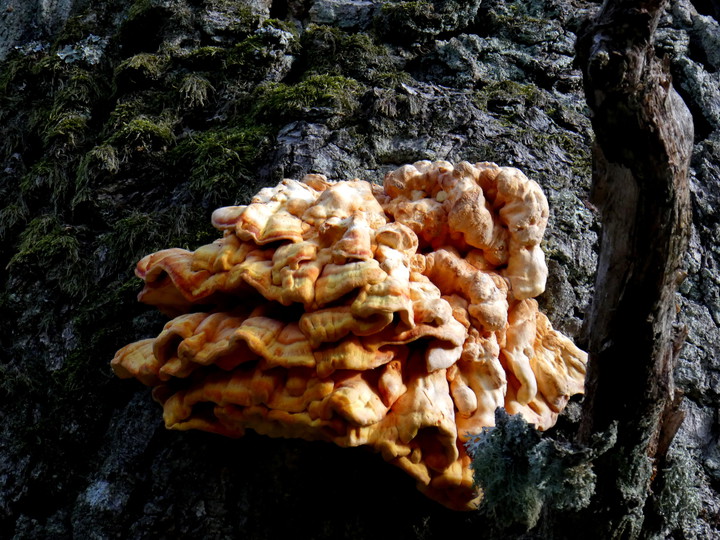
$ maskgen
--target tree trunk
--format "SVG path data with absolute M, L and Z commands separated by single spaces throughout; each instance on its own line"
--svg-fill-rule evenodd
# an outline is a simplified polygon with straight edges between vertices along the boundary
M 667 1 L 607 0 L 596 18 L 577 42 L 577 56 L 584 73 L 584 85 L 596 137 L 594 156 L 593 201 L 601 211 L 603 226 L 594 300 L 588 321 L 589 339 L 589 364 L 580 441 L 587 443 L 592 434 L 617 430 L 617 444 L 596 462 L 597 489 L 592 506 L 596 523 L 592 533 L 602 538 L 635 538 L 642 530 L 646 502 L 657 471 L 657 465 L 679 425 L 673 380 L 673 369 L 679 348 L 675 343 L 676 290 L 680 280 L 680 264 L 690 230 L 689 193 L 687 175 L 693 139 L 692 116 L 672 86 L 667 68 L 654 54 L 652 37 Z

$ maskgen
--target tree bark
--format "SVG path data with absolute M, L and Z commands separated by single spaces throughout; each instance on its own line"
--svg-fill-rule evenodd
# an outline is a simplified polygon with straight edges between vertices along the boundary
M 583 70 L 585 91 L 596 136 L 593 171 L 593 201 L 601 211 L 603 226 L 594 298 L 588 320 L 589 360 L 583 416 L 579 433 L 579 442 L 588 443 L 592 434 L 617 432 L 617 444 L 596 461 L 597 487 L 593 503 L 594 535 L 600 538 L 636 538 L 642 530 L 646 504 L 658 463 L 679 425 L 672 373 L 679 350 L 675 341 L 676 290 L 679 283 L 681 258 L 685 251 L 690 228 L 688 169 L 693 139 L 693 125 L 689 111 L 672 86 L 667 68 L 654 54 L 652 37 L 668 0 L 608 0 L 577 42 L 577 56 Z

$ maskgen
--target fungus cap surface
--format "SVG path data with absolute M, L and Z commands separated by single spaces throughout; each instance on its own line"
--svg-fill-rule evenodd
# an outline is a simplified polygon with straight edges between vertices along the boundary
M 136 273 L 146 283 L 138 298 L 172 317 L 158 337 L 133 343 L 118 351 L 111 364 L 118 377 L 133 377 L 154 388 L 153 395 L 162 406 L 166 427 L 179 430 L 200 429 L 237 438 L 249 428 L 266 435 L 328 441 L 344 447 L 368 445 L 412 476 L 422 492 L 452 509 L 469 510 L 479 502 L 464 444 L 467 435 L 493 425 L 495 408 L 502 406 L 543 430 L 551 427 L 572 394 L 582 393 L 587 356 L 551 326 L 533 298 L 544 291 L 548 271 L 539 245 L 548 220 L 548 204 L 539 186 L 518 170 L 496 165 L 421 161 L 386 174 L 383 187 L 359 180 L 333 182 L 318 174 L 262 189 L 249 205 L 220 208 L 213 213 L 212 222 L 223 237 L 192 252 L 173 248 L 149 255 L 138 263 Z

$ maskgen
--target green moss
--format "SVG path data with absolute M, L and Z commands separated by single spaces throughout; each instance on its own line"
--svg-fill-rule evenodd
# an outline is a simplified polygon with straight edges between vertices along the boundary
M 17 149 L 22 146 L 24 137 L 22 131 L 15 126 L 7 126 L 4 132 L 4 136 L 0 142 L 0 161 L 6 162 L 12 155 L 16 153 Z M 0 115 L 0 123 L 2 119 Z
M 323 75 L 312 75 L 295 85 L 288 85 L 280 83 L 269 84 L 261 88 L 257 101 L 256 110 L 260 117 L 275 122 L 286 122 L 309 115 L 321 113 L 345 117 L 351 115 L 359 107 L 359 96 L 364 87 L 359 82 L 353 79 L 341 76 Z
M 592 172 L 592 158 L 591 153 L 587 148 L 587 144 L 580 135 L 566 131 L 559 131 L 548 133 L 541 133 L 534 129 L 528 129 L 518 128 L 514 134 L 518 140 L 531 139 L 536 141 L 537 146 L 551 156 L 560 156 L 563 161 L 567 162 L 573 175 L 581 178 L 590 179 Z
M 115 70 L 115 84 L 118 89 L 125 90 L 130 86 L 147 84 L 153 81 L 158 81 L 170 64 L 170 59 L 168 55 L 162 54 L 140 53 L 125 60 L 118 65 Z
M 433 3 L 425 1 L 391 1 L 383 3 L 379 13 L 374 21 L 376 30 L 382 37 L 392 42 L 404 42 L 425 41 L 436 35 L 440 29 L 440 16 L 436 13 Z
M 19 194 L 16 199 L 3 207 L 0 211 L 0 240 L 4 239 L 9 231 L 13 230 L 18 225 L 26 220 L 29 215 L 29 210 L 24 198 Z
M 68 18 L 65 22 L 55 42 L 56 45 L 66 43 L 75 43 L 88 36 L 94 29 L 92 24 L 85 16 L 79 15 L 75 15 Z
M 98 252 L 103 255 L 103 263 L 99 277 L 103 279 L 119 274 L 124 275 L 130 274 L 137 260 L 149 253 L 171 247 L 176 247 L 193 250 L 199 246 L 216 238 L 216 232 L 211 226 L 208 213 L 198 209 L 196 205 L 179 205 L 149 212 L 134 209 L 127 212 L 112 224 L 111 230 L 100 235 Z
M 19 78 L 20 73 L 27 72 L 29 63 L 27 57 L 16 52 L 14 53 L 11 52 L 3 63 L 0 73 L 0 92 L 5 93 L 8 91 L 8 87 Z
M 16 274 L 20 272 L 26 275 L 41 275 L 56 285 L 58 289 L 72 297 L 81 296 L 87 289 L 87 267 L 82 263 L 80 255 L 80 242 L 75 228 L 61 223 L 55 215 L 46 214 L 30 221 L 20 236 L 18 245 L 8 265 L 10 272 Z
M 132 21 L 146 14 L 146 13 L 154 8 L 154 4 L 152 0 L 136 0 L 132 5 L 128 11 L 127 18 L 128 21 Z
M 276 32 L 258 31 L 229 48 L 224 64 L 225 76 L 238 77 L 240 81 L 259 82 L 266 78 L 271 69 L 278 67 L 278 55 L 289 54 L 297 49 L 297 39 L 286 40 L 287 36 Z
M 552 16 L 552 10 L 540 3 L 535 3 L 516 1 L 510 1 L 504 3 L 500 3 L 487 10 L 483 23 L 489 33 L 496 36 L 507 36 L 515 42 L 532 46 L 540 42 L 554 41 L 559 36 L 560 28 Z
M 411 85 L 416 82 L 406 71 L 388 71 L 386 72 L 379 72 L 374 74 L 373 78 L 373 82 L 382 87 L 393 89 L 402 84 Z
M 125 22 L 125 29 L 149 29 L 147 25 L 154 24 L 156 33 L 161 33 L 163 23 L 171 22 L 175 27 L 188 25 L 192 16 L 190 9 L 182 2 L 166 2 L 162 0 L 135 0 L 128 12 Z
M 43 136 L 43 142 L 48 145 L 54 142 L 66 145 L 71 148 L 75 148 L 84 138 L 88 129 L 89 113 L 87 110 L 62 111 L 53 110 L 50 115 L 47 126 L 44 131 Z
M 531 106 L 538 106 L 542 101 L 542 94 L 535 85 L 520 83 L 509 80 L 503 80 L 497 82 L 491 83 L 475 93 L 473 100 L 476 106 L 480 109 L 486 112 L 498 112 L 509 114 L 515 112 L 520 108 L 524 109 Z
M 108 259 L 103 267 L 103 277 L 115 271 L 129 271 L 137 260 L 155 247 L 160 245 L 170 235 L 167 226 L 160 217 L 160 213 L 150 213 L 133 210 L 130 213 L 114 222 L 110 231 L 101 236 L 100 243 L 104 250 Z
M 570 161 L 570 169 L 574 176 L 587 179 L 591 178 L 592 174 L 592 155 L 590 151 L 583 151 L 588 147 L 566 134 L 564 134 L 556 138 L 559 146 L 564 150 Z
M 2 71 L 0 75 L 0 91 L 14 97 L 21 98 L 25 96 L 27 92 L 36 89 L 56 79 L 58 74 L 66 70 L 57 56 L 50 55 L 45 51 L 26 55 L 19 52 L 12 52 L 2 65 Z M 20 92 L 20 88 L 25 89 L 24 93 Z
M 71 151 L 84 144 L 91 133 L 90 124 L 93 108 L 106 94 L 99 81 L 99 74 L 76 65 L 66 65 L 61 63 L 40 61 L 32 68 L 24 68 L 22 75 L 17 71 L 15 80 L 6 80 L 6 91 L 20 96 L 5 113 L 10 133 L 17 133 L 18 137 L 10 146 L 5 139 L 5 151 L 8 152 L 18 145 L 29 140 L 39 139 L 42 143 L 42 149 L 36 145 L 21 149 L 25 159 L 34 152 L 42 150 L 44 156 L 54 155 L 68 163 L 75 159 Z M 2 96 L 3 106 L 9 106 L 4 96 Z M 26 119 L 21 116 L 28 115 Z
M 243 78 L 255 78 L 264 73 L 268 65 L 273 60 L 269 45 L 262 35 L 252 35 L 235 45 L 229 49 L 225 64 L 227 68 L 232 68 L 242 70 Z
M 179 120 L 177 107 L 178 101 L 176 82 L 164 84 L 158 88 L 148 89 L 123 93 L 110 114 L 108 120 L 103 128 L 107 132 L 108 130 L 115 131 L 139 116 L 156 117 L 166 123 L 170 123 L 174 126 Z
M 94 165 L 96 170 L 103 170 L 113 174 L 118 172 L 120 163 L 116 149 L 110 145 L 104 144 L 95 147 L 84 156 L 81 167 L 78 172 L 80 174 L 87 174 L 91 165 Z
M 153 117 L 145 115 L 139 115 L 121 125 L 117 131 L 111 136 L 107 142 L 114 145 L 123 146 L 127 150 L 145 151 L 152 150 L 165 150 L 175 142 L 175 136 L 173 130 L 173 120 L 167 116 Z
M 247 34 L 258 28 L 260 23 L 259 17 L 253 13 L 251 9 L 242 3 L 235 0 L 206 0 L 206 16 L 215 22 L 216 26 L 222 29 L 223 33 L 238 34 Z
M 119 171 L 120 161 L 117 150 L 111 144 L 102 144 L 93 148 L 83 156 L 77 169 L 75 179 L 75 192 L 71 202 L 72 209 L 81 203 L 92 200 L 91 180 L 96 179 L 104 179 L 115 174 Z
M 9 267 L 20 265 L 28 265 L 59 257 L 74 262 L 79 260 L 79 245 L 77 239 L 72 233 L 72 227 L 63 227 L 54 215 L 45 215 L 33 219 L 28 225 L 20 237 L 20 244 L 15 254 L 10 261 Z
M 6 399 L 11 399 L 16 397 L 20 399 L 27 399 L 27 396 L 40 389 L 41 384 L 36 378 L 32 376 L 32 372 L 22 366 L 11 364 L 0 363 L 0 390 Z M 22 431 L 15 436 L 30 438 L 29 434 Z M 37 426 L 28 426 L 25 429 L 29 430 Z
M 7 80 L 3 98 L 3 105 L 12 108 L 4 110 L 10 112 L 10 116 L 25 116 L 26 120 L 19 127 L 25 131 L 33 131 L 38 134 L 42 134 L 47 127 L 52 113 L 57 118 L 63 114 L 63 109 L 76 108 L 77 102 L 72 102 L 68 98 L 68 93 L 65 89 L 65 82 L 68 76 L 68 69 L 56 61 L 43 57 L 28 65 L 24 65 L 16 71 L 11 79 Z
M 117 101 L 114 108 L 110 114 L 106 127 L 113 131 L 117 131 L 121 126 L 128 123 L 136 116 L 149 112 L 152 108 L 148 106 L 148 102 L 140 96 L 133 96 L 129 98 L 122 98 Z
M 190 69 L 209 70 L 219 70 L 224 68 L 228 54 L 227 48 L 215 46 L 202 46 L 194 49 L 183 59 Z
M 102 98 L 104 93 L 100 82 L 101 78 L 100 74 L 76 67 L 72 67 L 69 72 L 67 78 L 64 82 L 54 101 L 56 105 L 69 106 L 89 106 L 95 103 L 98 99 Z
M 588 179 L 591 173 L 591 155 L 587 150 L 588 142 L 582 134 L 566 130 L 562 126 L 568 123 L 564 118 L 563 105 L 556 101 L 545 92 L 535 85 L 508 80 L 504 80 L 489 84 L 474 93 L 473 100 L 478 109 L 491 114 L 507 131 L 507 138 L 527 146 L 531 145 L 537 149 L 535 153 L 540 152 L 541 157 L 554 161 L 558 159 L 568 164 L 573 175 Z M 539 108 L 545 116 L 549 128 L 540 132 L 529 119 L 528 108 Z M 585 120 L 578 115 L 577 123 L 582 124 Z
M 63 164 L 55 160 L 48 156 L 36 162 L 32 167 L 29 172 L 22 177 L 19 183 L 20 193 L 26 196 L 36 196 L 40 191 L 54 195 L 57 198 L 61 198 L 69 186 L 69 181 L 66 169 Z
M 67 75 L 71 69 L 71 67 L 54 54 L 47 54 L 40 57 L 31 64 L 30 71 L 33 77 L 30 82 L 43 86 L 50 91 L 46 97 L 53 97 L 61 83 L 66 79 Z
M 299 38 L 299 33 L 297 27 L 293 24 L 291 22 L 273 18 L 263 20 L 262 27 L 267 28 L 275 28 L 291 33 L 295 38 Z
M 131 70 L 143 73 L 147 78 L 158 79 L 168 64 L 169 59 L 166 55 L 145 53 L 139 53 L 121 62 L 115 72 L 119 72 Z
M 188 108 L 202 107 L 207 105 L 210 93 L 215 90 L 209 80 L 202 76 L 197 74 L 192 73 L 183 77 L 178 88 L 184 106 Z
M 303 55 L 306 60 L 306 72 L 313 73 L 350 76 L 357 79 L 372 80 L 376 73 L 391 71 L 394 65 L 387 47 L 376 43 L 370 35 L 365 33 L 347 33 L 336 27 L 320 25 L 310 25 L 303 35 L 302 39 Z
M 251 177 L 255 162 L 269 144 L 269 128 L 262 126 L 251 127 L 235 127 L 209 130 L 192 136 L 180 143 L 174 153 L 178 160 L 188 163 L 191 192 L 194 198 L 202 200 L 207 204 L 229 204 L 233 202 L 245 201 L 255 190 L 255 184 Z
M 244 84 L 252 85 L 265 79 L 270 69 L 278 65 L 278 54 L 289 54 L 297 48 L 297 40 L 293 38 L 288 43 L 286 34 L 280 35 L 276 32 L 257 31 L 227 46 L 204 46 L 196 48 L 183 57 L 180 61 L 183 66 L 193 71 L 200 71 L 207 75 L 212 77 L 213 84 Z
M 434 12 L 434 6 L 432 2 L 424 1 L 400 1 L 392 0 L 383 4 L 382 11 L 387 14 L 391 13 L 410 18 L 425 16 Z

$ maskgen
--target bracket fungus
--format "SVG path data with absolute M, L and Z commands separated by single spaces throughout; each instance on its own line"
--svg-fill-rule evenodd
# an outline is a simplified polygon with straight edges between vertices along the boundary
M 333 182 L 316 173 L 261 190 L 249 205 L 220 208 L 213 213 L 212 224 L 224 234 L 216 241 L 193 252 L 171 248 L 147 256 L 138 263 L 136 273 L 146 283 L 138 298 L 172 317 L 158 337 L 133 343 L 118 351 L 111 364 L 118 377 L 134 377 L 153 388 L 153 397 L 163 406 L 166 427 L 179 430 L 198 429 L 233 437 L 241 436 L 248 428 L 267 435 L 329 441 L 343 447 L 367 445 L 412 476 L 422 492 L 452 509 L 473 509 L 479 500 L 464 443 L 468 435 L 494 424 L 494 409 L 502 406 L 543 430 L 552 426 L 571 395 L 583 392 L 586 354 L 553 328 L 533 298 L 543 292 L 548 271 L 539 245 L 548 219 L 548 204 L 539 186 L 518 170 L 489 163 L 419 162 L 387 173 L 382 186 L 359 180 Z

